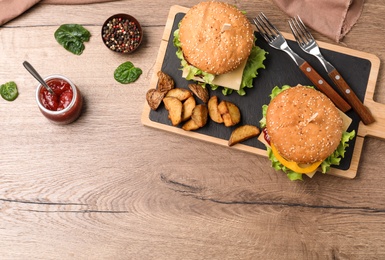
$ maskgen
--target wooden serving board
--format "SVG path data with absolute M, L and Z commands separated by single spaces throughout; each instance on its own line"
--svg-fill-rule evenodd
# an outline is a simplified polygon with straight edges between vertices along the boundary
M 346 114 L 353 120 L 348 131 L 355 130 L 357 135 L 349 144 L 346 153 L 339 166 L 332 167 L 329 174 L 351 179 L 356 176 L 365 136 L 372 136 L 385 139 L 385 105 L 375 102 L 373 98 L 380 64 L 380 60 L 374 55 L 322 42 L 318 42 L 324 57 L 337 67 L 347 82 L 357 95 L 372 112 L 376 122 L 367 126 L 361 123 L 354 111 L 350 111 Z M 210 91 L 210 95 L 217 95 L 219 100 L 230 100 L 239 106 L 242 116 L 241 124 L 250 124 L 259 126 L 259 121 L 262 117 L 262 105 L 270 102 L 270 93 L 275 86 L 290 85 L 312 85 L 290 58 L 287 54 L 272 48 L 256 33 L 257 40 L 256 44 L 268 52 L 265 62 L 266 69 L 258 70 L 258 76 L 253 82 L 254 87 L 246 90 L 247 94 L 241 97 L 235 92 L 225 97 L 220 90 Z M 168 113 L 162 104 L 157 111 L 151 110 L 146 101 L 141 120 L 144 125 L 209 142 L 225 146 L 229 149 L 235 149 L 267 157 L 266 148 L 257 138 L 253 138 L 229 148 L 228 140 L 235 127 L 227 128 L 222 124 L 218 124 L 210 120 L 204 127 L 196 131 L 185 131 L 180 127 L 173 126 L 167 117 Z M 190 82 L 182 78 L 182 72 L 180 68 L 180 60 L 175 56 L 176 50 L 172 42 L 174 31 L 188 9 L 181 6 L 173 6 L 170 10 L 149 88 L 156 88 L 158 79 L 157 72 L 161 70 L 168 74 L 174 79 L 176 87 L 187 88 Z M 302 52 L 294 41 L 293 35 L 286 33 L 282 33 L 288 41 L 291 48 L 306 60 L 333 86 L 322 66 L 314 57 Z

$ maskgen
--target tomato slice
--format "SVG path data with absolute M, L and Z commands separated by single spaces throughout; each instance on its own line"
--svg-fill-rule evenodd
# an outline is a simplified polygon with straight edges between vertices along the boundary
M 16 99 L 18 95 L 18 91 L 17 86 L 15 82 L 11 81 L 1 85 L 0 89 L 0 93 L 3 99 L 7 100 L 8 101 L 12 101 Z

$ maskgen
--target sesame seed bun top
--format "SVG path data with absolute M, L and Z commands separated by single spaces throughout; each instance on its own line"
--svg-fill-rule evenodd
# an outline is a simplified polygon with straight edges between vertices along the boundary
M 190 9 L 181 21 L 179 30 L 181 46 L 184 57 L 188 63 L 206 72 L 216 75 L 223 74 L 233 70 L 246 60 L 250 54 L 254 41 L 254 36 L 251 24 L 246 17 L 235 7 L 226 3 L 218 2 L 201 2 Z
M 275 97 L 268 106 L 266 117 L 266 126 L 271 141 L 275 146 L 278 151 L 285 159 L 299 163 L 312 163 L 325 160 L 331 154 L 335 151 L 339 144 L 342 136 L 343 122 L 342 118 L 334 104 L 322 93 L 314 89 L 298 85 L 282 92 Z

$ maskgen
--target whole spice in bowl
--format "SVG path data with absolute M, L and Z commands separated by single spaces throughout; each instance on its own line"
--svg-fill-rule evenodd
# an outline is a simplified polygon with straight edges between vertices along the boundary
M 110 50 L 121 53 L 130 53 L 134 51 L 138 48 L 142 41 L 143 37 L 143 32 L 141 27 L 139 23 L 135 18 L 130 15 L 126 14 L 116 14 L 107 19 L 103 25 L 101 35 L 104 43 Z

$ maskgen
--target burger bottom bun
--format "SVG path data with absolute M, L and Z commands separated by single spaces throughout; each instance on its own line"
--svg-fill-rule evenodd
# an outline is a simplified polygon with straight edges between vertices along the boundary
M 308 164 L 324 160 L 335 151 L 339 144 L 342 136 L 343 122 L 338 110 L 328 97 L 315 89 L 298 85 L 282 92 L 275 97 L 268 106 L 266 117 L 266 126 L 271 141 L 275 146 L 277 150 L 285 159 L 299 163 Z

